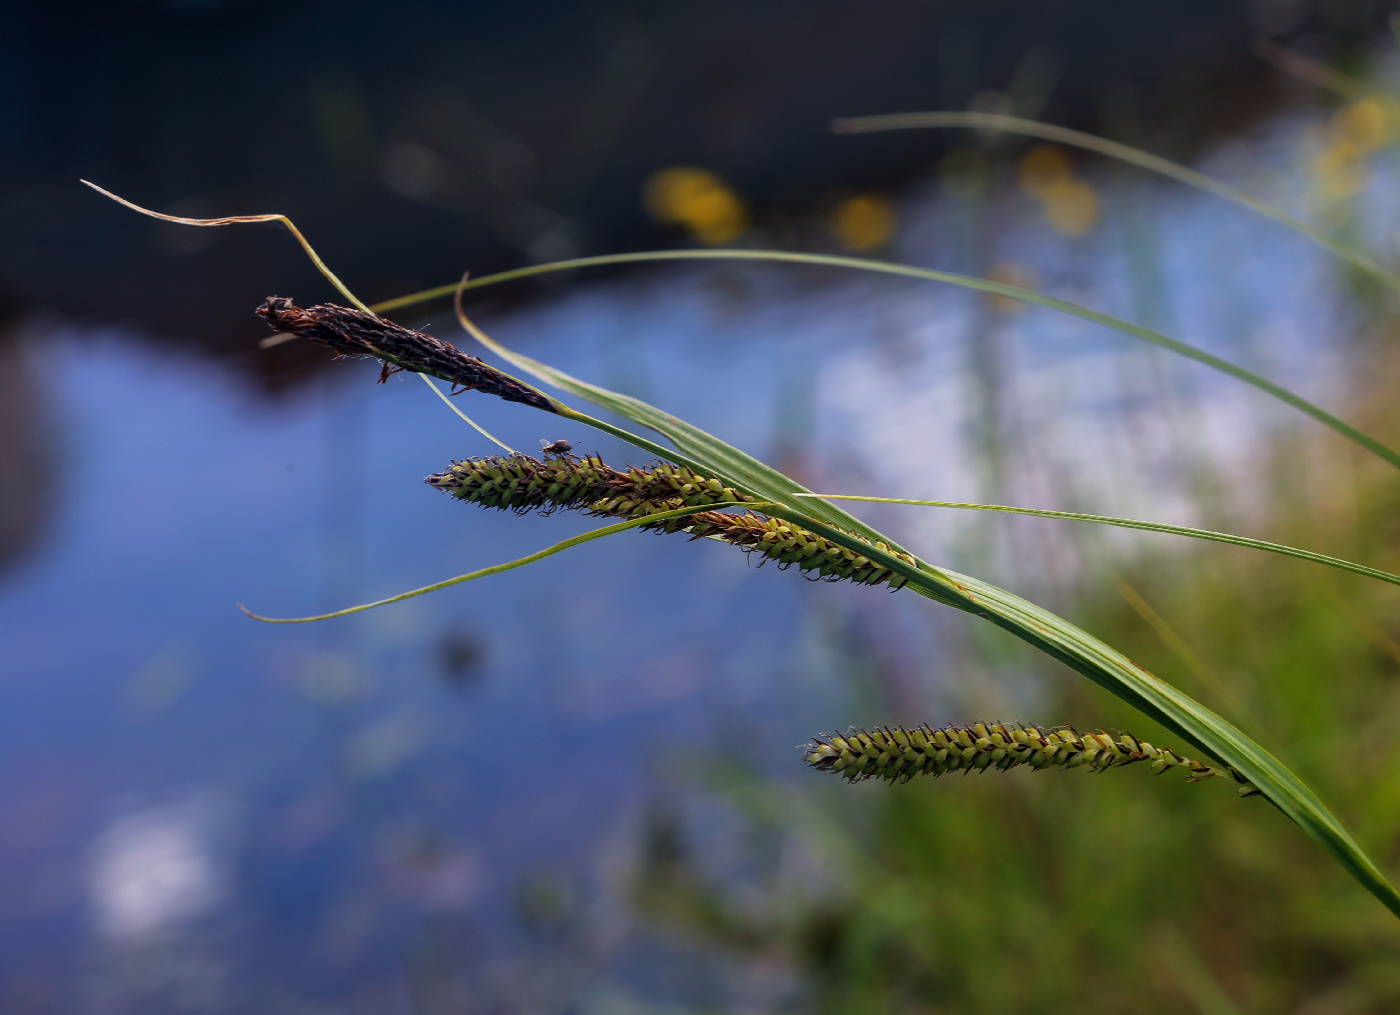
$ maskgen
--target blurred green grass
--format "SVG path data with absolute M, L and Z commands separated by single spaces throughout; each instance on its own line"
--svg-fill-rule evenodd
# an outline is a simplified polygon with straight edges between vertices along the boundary
M 729 950 L 754 962 L 780 962 L 799 981 L 805 1008 L 825 1012 L 988 1012 L 1009 1010 L 1238 1013 L 1366 1013 L 1400 1010 L 1400 926 L 1265 801 L 1240 799 L 1224 784 L 1191 785 L 1132 769 L 1102 774 L 1017 772 L 852 788 L 808 780 L 773 782 L 735 769 L 708 788 L 744 821 L 780 836 L 819 874 L 795 879 L 778 865 L 756 880 L 711 867 L 682 825 L 652 831 L 636 883 L 636 902 L 656 925 L 701 947 Z M 1383 868 L 1400 861 L 1400 635 L 1395 589 L 1248 551 L 1173 546 L 1095 569 L 1070 618 L 1252 732 L 1324 796 Z M 1340 452 L 1331 438 L 1295 433 L 1277 439 L 1267 538 L 1329 549 L 1385 568 L 1400 565 L 1400 486 L 1389 469 Z M 1036 665 L 1048 693 L 1033 720 L 1129 730 L 1167 745 L 1173 739 L 1121 703 L 1075 677 Z M 969 638 L 963 648 L 967 672 L 1008 667 L 1004 646 Z M 971 681 L 944 721 L 982 716 L 990 692 Z M 1397 427 L 1378 382 L 1382 395 L 1367 413 L 1382 433 Z M 882 676 L 854 654 L 846 664 L 879 691 Z
M 634 882 L 634 904 L 654 928 L 690 947 L 785 971 L 796 983 L 797 1008 L 832 1013 L 1066 1011 L 1223 1015 L 1342 1015 L 1400 1011 L 1400 925 L 1266 801 L 1240 799 L 1224 784 L 1189 785 L 1134 769 L 1103 774 L 1024 772 L 852 787 L 819 778 L 770 780 L 736 766 L 688 791 L 704 807 L 722 806 L 747 834 L 776 837 L 779 862 L 735 867 L 710 856 L 704 826 L 677 810 L 653 817 Z M 1376 582 L 1246 550 L 1144 540 L 1132 554 L 1088 525 L 1038 530 L 1075 546 L 1085 576 L 1053 591 L 1059 612 L 1244 729 L 1314 787 L 1384 870 L 1400 861 L 1400 592 Z M 1400 478 L 1384 464 L 1309 428 L 1295 426 L 1273 435 L 1262 482 L 1241 483 L 1175 437 L 1197 509 L 1210 524 L 1395 571 L 1400 565 Z M 1003 718 L 1123 730 L 1172 747 L 1176 739 L 1106 693 L 990 633 L 968 626 L 950 677 L 949 713 L 917 717 L 932 722 Z M 1400 413 L 1391 394 L 1400 375 L 1393 312 L 1351 277 L 1362 337 L 1352 349 L 1359 395 L 1345 415 L 1385 441 L 1400 437 Z M 856 716 L 883 717 L 894 711 L 898 674 L 879 669 L 888 656 L 856 644 L 843 660 Z M 976 675 L 1010 673 L 1044 694 L 1032 716 L 1005 711 L 1006 694 Z M 1176 432 L 1194 413 L 1191 397 L 1163 392 L 1163 426 Z M 967 544 L 990 556 L 1008 530 L 996 519 L 983 521 Z M 1015 393 L 998 389 L 982 400 L 999 406 Z

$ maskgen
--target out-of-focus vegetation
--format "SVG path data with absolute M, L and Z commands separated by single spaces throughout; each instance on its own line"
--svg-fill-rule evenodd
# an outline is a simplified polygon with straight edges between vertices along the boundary
M 767 780 L 737 765 L 691 783 L 686 804 L 658 812 L 651 821 L 633 894 L 640 911 L 683 947 L 728 954 L 753 970 L 784 971 L 797 1008 L 832 1013 L 1053 1011 L 1339 1014 L 1400 1010 L 1400 926 L 1263 802 L 1239 799 L 1223 784 L 1193 785 L 1114 774 L 1019 772 L 849 787 L 824 780 Z M 1128 557 L 1099 533 L 1065 527 L 1041 533 L 1074 544 L 1085 567 L 1059 594 L 1073 620 L 1242 727 L 1316 788 L 1384 868 L 1400 862 L 1400 634 L 1395 591 L 1383 585 L 1241 550 L 1152 543 L 1152 552 Z M 1263 484 L 1228 475 L 1203 457 L 1188 466 L 1200 513 L 1269 539 L 1333 553 L 1391 570 L 1400 565 L 1400 483 L 1393 470 L 1302 426 L 1275 435 Z M 989 639 L 969 638 L 936 723 L 1005 713 L 1008 697 L 975 675 L 1013 670 L 1044 691 L 1032 720 L 1159 734 L 1137 714 L 1071 675 Z M 1318 216 L 1343 233 L 1356 225 L 1367 157 L 1393 140 L 1390 106 L 1364 95 L 1331 118 L 1312 166 Z M 1392 393 L 1400 365 L 1393 349 L 1396 319 L 1364 284 L 1356 290 L 1360 326 L 1353 418 L 1384 441 L 1400 434 Z M 899 677 L 869 640 L 831 639 L 852 682 L 852 714 L 875 721 L 897 708 Z M 1041 147 L 1020 161 L 1020 186 L 1041 200 L 1056 229 L 1074 234 L 1052 190 L 1077 183 L 1061 153 Z M 764 848 L 739 855 L 715 846 L 737 825 Z M 1014 463 L 1015 449 L 994 446 L 989 460 Z M 996 521 L 982 528 L 996 542 Z
M 1223 784 L 1142 783 L 1135 773 L 1012 773 L 913 781 L 903 786 L 769 785 L 737 769 L 709 788 L 753 829 L 781 839 L 773 863 L 739 872 L 709 864 L 704 831 L 672 813 L 654 822 L 635 897 L 658 924 L 695 943 L 729 949 L 756 964 L 781 963 L 801 981 L 804 1007 L 831 1012 L 1058 1010 L 1336 1013 L 1389 1011 L 1400 1005 L 1400 926 L 1264 803 L 1239 799 Z M 1392 589 L 1243 551 L 1192 548 L 1142 558 L 1094 578 L 1077 621 L 1258 736 L 1325 796 L 1383 866 L 1400 855 L 1400 750 L 1395 720 L 1400 702 L 1400 643 Z M 1277 446 L 1271 535 L 1285 542 L 1324 544 L 1385 566 L 1400 564 L 1400 486 L 1386 468 L 1338 454 L 1330 441 L 1293 436 Z M 1081 726 L 1130 727 L 1141 718 L 1077 678 L 1037 669 L 1052 689 L 1038 715 Z M 985 686 L 956 681 L 951 718 L 984 713 L 998 702 Z M 848 668 L 880 700 L 879 654 L 857 647 Z M 968 646 L 970 672 L 1008 665 L 1000 646 Z

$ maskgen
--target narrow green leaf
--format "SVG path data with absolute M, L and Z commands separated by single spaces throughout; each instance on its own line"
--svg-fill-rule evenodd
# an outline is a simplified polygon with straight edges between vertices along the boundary
M 1332 67 L 1311 59 L 1277 44 L 1265 36 L 1258 36 L 1251 46 L 1255 53 L 1281 70 L 1309 83 L 1333 92 L 1339 96 L 1354 102 L 1369 99 L 1380 102 L 1392 112 L 1400 112 L 1400 105 L 1393 96 L 1382 89 L 1363 80 L 1341 72 Z M 1390 24 L 1393 34 L 1400 26 L 1400 22 L 1392 17 Z
M 293 618 L 272 618 L 253 613 L 238 603 L 238 607 L 245 615 L 262 622 L 280 624 L 305 623 L 336 618 L 404 600 L 483 577 L 501 573 L 527 565 L 584 543 L 648 524 L 715 509 L 715 504 L 703 504 L 662 512 L 624 521 L 572 537 L 523 558 L 481 569 L 440 582 L 380 600 L 358 605 L 321 615 Z M 772 506 L 764 503 L 744 503 L 746 509 L 764 509 Z
M 1185 356 L 1253 386 L 1303 412 L 1400 469 L 1400 453 L 1289 390 L 1253 372 L 1207 352 L 1156 331 L 1074 303 L 1002 283 L 929 269 L 859 258 L 781 251 L 732 249 L 659 251 L 589 257 L 531 266 L 469 280 L 457 286 L 439 287 L 375 305 L 372 309 L 379 313 L 478 287 L 546 273 L 600 265 L 673 260 L 707 260 L 728 259 L 788 262 L 865 270 L 950 284 L 1049 308 L 1096 323 Z
M 1400 278 L 1366 255 L 1246 192 L 1194 170 L 1134 147 L 1094 135 L 1037 121 L 999 114 L 972 112 L 939 111 L 890 114 L 835 120 L 831 125 L 834 132 L 848 134 L 910 129 L 939 128 L 969 128 L 1014 133 L 1048 140 L 1098 153 L 1174 179 L 1186 185 L 1218 196 L 1289 228 L 1337 257 L 1394 289 L 1400 290 Z
M 417 374 L 443 403 L 470 426 L 483 436 L 503 449 L 509 454 L 515 454 L 514 450 L 484 429 L 467 415 L 441 391 L 428 375 L 421 372 Z
M 1289 546 L 1215 531 L 1117 517 L 1000 505 L 853 495 L 811 494 L 796 494 L 800 497 L 933 507 L 994 512 L 1104 524 L 1118 527 L 1190 537 L 1265 551 L 1338 568 L 1400 586 L 1400 576 L 1387 572 L 1326 555 Z
M 887 537 L 820 500 L 782 474 L 712 436 L 644 402 L 583 382 L 536 360 L 520 355 L 492 340 L 460 312 L 463 325 L 486 346 L 522 370 L 669 437 L 697 465 L 708 468 L 735 488 L 770 502 L 767 513 L 795 522 L 907 578 L 909 588 L 935 601 L 988 620 L 1087 677 L 1222 764 L 1232 767 L 1315 840 L 1396 916 L 1400 916 L 1400 895 L 1314 793 L 1298 778 L 1257 743 L 1221 717 L 1066 620 L 995 586 L 922 562 L 912 566 L 893 553 L 880 550 L 867 539 L 897 545 Z
M 812 519 L 779 507 L 770 513 L 796 521 L 910 579 L 908 587 L 936 601 L 987 619 L 1091 680 L 1221 763 L 1233 768 L 1313 838 L 1359 882 L 1395 915 L 1400 917 L 1400 895 L 1310 788 L 1254 740 L 1200 703 L 1155 676 L 1088 633 L 1052 613 L 995 586 L 921 561 L 918 568 Z
M 835 525 L 901 548 L 845 511 L 823 501 L 798 501 L 793 495 L 810 492 L 790 478 L 689 423 L 637 399 L 590 384 L 532 358 L 519 354 L 495 341 L 474 324 L 461 310 L 460 293 L 455 307 L 460 324 L 481 343 L 514 366 L 547 383 L 584 398 L 609 411 L 661 433 L 673 443 L 679 454 L 558 403 L 555 407 L 560 415 L 595 427 L 660 456 L 708 473 L 759 499 L 778 501 L 811 513 Z

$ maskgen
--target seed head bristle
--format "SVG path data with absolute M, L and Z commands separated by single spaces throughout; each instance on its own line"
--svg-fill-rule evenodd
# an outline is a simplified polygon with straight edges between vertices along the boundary
M 1021 765 L 1035 769 L 1083 767 L 1095 772 L 1148 760 L 1155 774 L 1174 768 L 1185 769 L 1189 783 L 1225 775 L 1243 784 L 1241 795 L 1251 795 L 1257 791 L 1232 769 L 1222 771 L 1123 733 L 1116 739 L 1105 730 L 1082 734 L 1070 727 L 1047 728 L 1019 723 L 976 723 L 970 726 L 948 725 L 937 729 L 926 724 L 912 728 L 888 727 L 817 737 L 803 748 L 805 761 L 819 771 L 837 773 L 852 783 L 876 777 L 888 782 L 905 782 L 917 775 L 939 776 L 950 772 L 1005 771 Z

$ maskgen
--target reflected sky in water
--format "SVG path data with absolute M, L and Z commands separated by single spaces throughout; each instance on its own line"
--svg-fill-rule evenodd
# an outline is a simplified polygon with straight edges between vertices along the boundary
M 506 574 L 324 625 L 260 626 L 233 607 L 295 616 L 374 599 L 532 552 L 597 523 L 571 515 L 522 519 L 461 505 L 421 484 L 449 460 L 494 450 L 409 376 L 375 387 L 376 365 L 340 364 L 292 399 L 261 402 L 204 362 L 161 356 L 129 337 L 59 326 L 32 335 L 29 358 L 55 424 L 59 486 L 42 546 L 0 583 L 0 809 L 0 962 L 13 1010 L 135 1012 L 488 1010 L 495 999 L 535 996 L 541 1011 L 584 996 L 600 1011 L 671 976 L 626 906 L 626 877 L 642 814 L 709 758 L 729 757 L 801 780 L 792 747 L 814 732 L 856 721 L 932 721 L 964 622 L 912 597 L 805 583 L 722 545 L 630 533 Z M 1074 319 L 1004 307 L 946 287 L 814 270 L 739 264 L 677 267 L 586 287 L 489 323 L 498 337 L 566 370 L 648 399 L 829 491 L 1018 503 L 1202 523 L 1188 465 L 1205 454 L 1242 494 L 1260 479 L 1259 441 L 1299 418 L 1255 392 Z M 1065 239 L 1009 183 L 993 180 L 982 205 L 945 181 L 902 198 L 897 259 L 971 273 L 1015 270 L 1037 288 L 1161 328 L 1279 380 L 1331 408 L 1347 404 L 1350 323 L 1339 311 L 1334 267 L 1302 241 L 1217 201 L 1105 169 L 1090 174 L 1105 223 L 1082 239 Z M 1073 585 L 1079 558 L 1051 523 L 972 518 L 915 508 L 863 511 L 926 556 L 1033 595 Z M 1294 117 L 1221 151 L 1205 169 L 1295 207 L 1307 181 L 1292 172 L 1319 128 Z M 616 463 L 644 461 L 613 439 L 469 393 L 458 404 L 517 449 L 564 437 Z M 854 624 L 903 674 L 878 706 L 851 692 L 826 646 Z M 542 953 L 540 924 L 586 923 L 591 951 Z M 1378 191 L 1365 224 L 1388 253 L 1394 209 Z M 1008 701 L 1027 701 L 1035 689 L 1004 673 Z M 1159 536 L 1104 536 L 1125 553 Z M 540 981 L 519 983 L 519 956 L 527 956 Z
M 231 997 L 260 997 L 275 984 L 372 981 L 376 955 L 395 970 L 397 936 L 417 919 L 507 906 L 519 875 L 540 868 L 592 879 L 603 844 L 626 849 L 624 826 L 663 758 L 709 743 L 721 715 L 776 715 L 777 691 L 787 683 L 798 592 L 792 578 L 715 544 L 632 534 L 517 573 L 322 626 L 260 626 L 235 610 L 238 600 L 265 612 L 295 614 L 380 596 L 528 553 L 595 524 L 575 517 L 529 518 L 475 511 L 422 485 L 451 458 L 491 450 L 411 377 L 375 388 L 369 363 L 334 369 L 308 398 L 272 406 L 252 401 L 202 364 L 157 361 L 141 347 L 84 334 L 50 337 L 43 379 L 62 433 L 62 496 L 44 548 L 7 579 L 0 614 L 7 654 L 4 685 L 7 917 L 0 929 L 14 973 L 64 981 L 114 949 L 167 947 L 171 978 L 191 947 L 224 969 Z M 478 399 L 463 401 L 485 425 L 520 447 L 578 433 L 548 419 Z M 818 716 L 793 709 L 774 734 L 793 745 Z M 117 1007 L 176 988 L 153 969 Z M 90 968 L 74 989 L 122 991 Z

